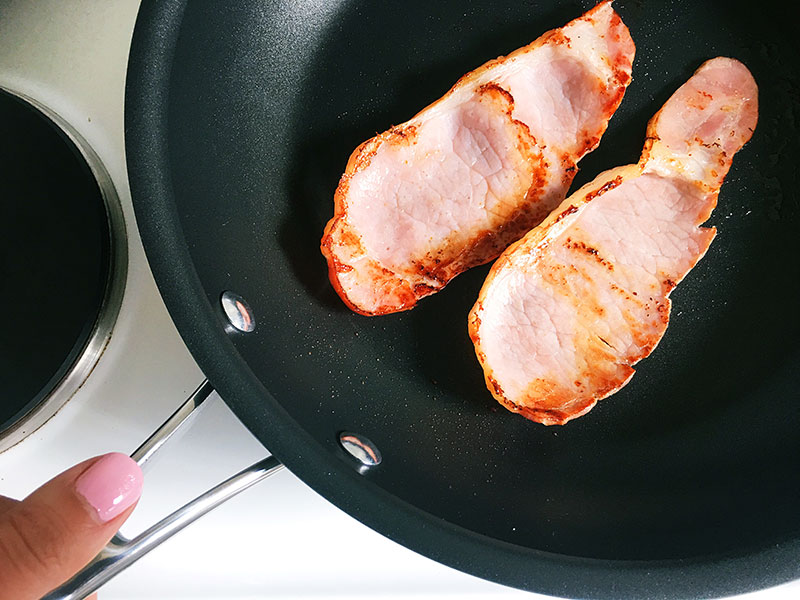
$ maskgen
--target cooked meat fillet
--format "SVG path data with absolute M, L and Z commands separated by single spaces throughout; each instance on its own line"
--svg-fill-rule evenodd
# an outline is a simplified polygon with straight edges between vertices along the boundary
M 541 225 L 506 250 L 493 266 L 469 316 L 469 330 L 489 388 L 494 397 L 511 410 L 542 424 L 562 424 L 589 411 L 596 403 L 624 386 L 635 372 L 631 366 L 651 353 L 666 331 L 670 311 L 669 293 L 706 252 L 717 230 L 700 227 L 716 205 L 717 196 L 734 154 L 750 139 L 757 122 L 757 87 L 747 68 L 735 59 L 717 58 L 706 62 L 667 102 L 649 123 L 645 147 L 639 163 L 605 172 L 564 201 Z
M 580 158 L 596 147 L 629 82 L 635 48 L 627 29 L 608 2 L 603 2 L 581 17 L 505 57 L 491 61 L 461 78 L 445 95 L 410 120 L 361 144 L 352 154 L 334 196 L 334 215 L 327 225 L 320 246 L 328 262 L 330 281 L 349 308 L 364 315 L 378 315 L 410 309 L 423 297 L 438 291 L 460 272 L 492 260 L 550 213 L 564 199 Z

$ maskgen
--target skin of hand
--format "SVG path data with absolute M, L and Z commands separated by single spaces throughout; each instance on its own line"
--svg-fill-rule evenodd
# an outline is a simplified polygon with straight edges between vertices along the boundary
M 62 584 L 89 562 L 107 543 L 132 512 L 141 494 L 143 479 L 141 468 L 125 454 L 110 453 L 87 460 L 56 476 L 21 501 L 0 496 L 0 600 L 34 600 Z

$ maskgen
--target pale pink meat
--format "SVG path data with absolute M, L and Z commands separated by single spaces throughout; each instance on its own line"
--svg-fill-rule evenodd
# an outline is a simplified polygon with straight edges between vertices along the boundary
M 493 60 L 462 77 L 449 92 L 410 120 L 365 142 L 353 152 L 334 196 L 334 216 L 327 225 L 320 247 L 328 262 L 330 280 L 349 308 L 364 315 L 378 315 L 410 309 L 423 297 L 438 291 L 460 272 L 493 259 L 548 215 L 565 197 L 580 158 L 597 146 L 630 81 L 634 47 L 627 29 L 607 0 L 561 29 L 551 31 L 508 56 Z
M 736 152 L 750 139 L 757 122 L 757 86 L 747 68 L 735 59 L 717 58 L 704 63 L 651 120 L 641 162 L 605 172 L 564 201 L 541 225 L 506 250 L 493 266 L 469 316 L 469 330 L 490 391 L 507 408 L 541 424 L 562 424 L 589 411 L 597 402 L 625 385 L 635 373 L 632 365 L 649 355 L 665 333 L 670 313 L 669 293 L 705 253 L 717 230 L 701 226 L 716 205 L 718 193 Z

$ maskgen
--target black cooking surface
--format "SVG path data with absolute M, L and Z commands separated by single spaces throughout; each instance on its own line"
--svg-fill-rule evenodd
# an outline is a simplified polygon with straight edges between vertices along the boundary
M 751 24 L 732 12 L 699 37 L 691 27 L 707 21 L 709 5 L 664 3 L 659 10 L 644 11 L 632 4 L 620 9 L 638 45 L 634 79 L 601 144 L 582 164 L 577 187 L 604 169 L 638 160 L 648 120 L 704 60 L 720 55 L 740 58 L 752 71 L 761 89 L 760 122 L 752 140 L 736 157 L 710 224 L 720 231 L 709 252 L 673 294 L 673 312 L 668 333 L 630 384 L 584 417 L 562 428 L 545 428 L 499 408 L 486 389 L 465 324 L 489 266 L 467 272 L 412 311 L 368 319 L 347 309 L 330 286 L 318 241 L 333 210 L 333 193 L 351 150 L 375 132 L 401 121 L 442 94 L 459 75 L 487 58 L 513 49 L 588 9 L 561 4 L 552 11 L 509 3 L 501 19 L 497 5 L 448 10 L 477 47 L 456 50 L 448 25 L 424 3 L 407 3 L 388 31 L 384 6 L 354 2 L 341 5 L 329 28 L 315 31 L 307 15 L 302 46 L 282 46 L 280 14 L 260 13 L 259 2 L 220 12 L 213 6 L 188 3 L 172 70 L 168 120 L 172 190 L 187 246 L 212 307 L 225 289 L 235 290 L 251 303 L 259 323 L 254 334 L 230 338 L 257 377 L 307 431 L 336 453 L 338 431 L 356 431 L 375 441 L 385 461 L 370 477 L 380 488 L 446 521 L 510 543 L 566 555 L 613 559 L 659 560 L 699 556 L 766 544 L 800 531 L 799 480 L 791 475 L 800 445 L 796 399 L 797 278 L 779 260 L 798 234 L 787 153 L 768 158 L 791 129 L 785 114 L 791 102 L 773 58 L 747 28 Z M 430 34 L 410 37 L 410 51 L 397 52 L 416 23 Z M 217 36 L 220 21 L 231 31 L 244 32 L 234 41 Z M 670 33 L 657 37 L 657 23 L 670 23 Z M 680 45 L 666 44 L 681 31 Z M 240 397 L 225 398 L 235 407 Z
M 3 330 L 0 336 L 0 433 L 8 429 L 44 399 L 64 377 L 87 343 L 102 304 L 109 272 L 110 236 L 104 201 L 93 174 L 73 143 L 44 115 L 27 103 L 6 93 L 0 93 L 0 292 L 0 310 L 3 316 Z

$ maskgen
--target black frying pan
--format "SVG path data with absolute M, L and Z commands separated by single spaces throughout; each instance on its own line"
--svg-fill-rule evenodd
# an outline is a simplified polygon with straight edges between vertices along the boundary
M 716 596 L 764 587 L 800 577 L 800 385 L 797 161 L 798 63 L 793 19 L 776 3 L 619 0 L 617 7 L 638 45 L 632 83 L 598 150 L 582 161 L 574 189 L 602 170 L 638 160 L 647 120 L 704 60 L 722 54 L 740 59 L 751 69 L 760 87 L 760 121 L 754 138 L 737 156 L 711 221 L 720 231 L 707 255 L 674 293 L 672 322 L 663 341 L 628 386 L 567 427 L 543 427 L 503 410 L 489 395 L 467 334 L 466 317 L 488 268 L 473 269 L 408 313 L 368 319 L 348 311 L 329 285 L 318 245 L 324 224 L 332 213 L 332 195 L 351 150 L 361 141 L 406 119 L 444 93 L 460 75 L 489 59 L 517 48 L 586 11 L 591 1 L 367 2 L 197 2 L 145 0 L 136 24 L 127 83 L 126 143 L 134 205 L 147 254 L 167 305 L 184 339 L 209 379 L 248 428 L 298 476 L 334 503 L 377 531 L 438 561 L 491 580 L 548 594 L 599 598 Z M 380 449 L 384 463 L 362 474 L 337 441 L 342 430 L 365 435 Z M 219 298 L 226 289 L 238 293 L 252 305 L 258 327 L 250 334 L 227 329 Z

